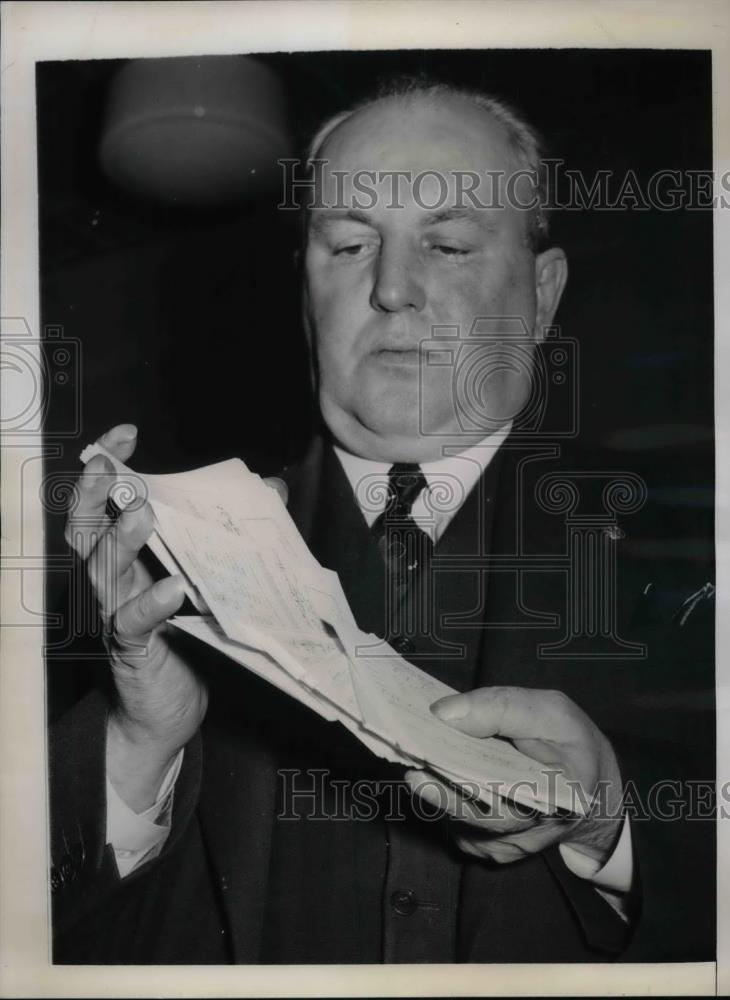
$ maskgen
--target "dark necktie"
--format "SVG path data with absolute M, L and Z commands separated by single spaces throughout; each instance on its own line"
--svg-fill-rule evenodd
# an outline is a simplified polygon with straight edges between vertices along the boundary
M 417 575 L 425 572 L 429 564 L 433 546 L 430 538 L 416 523 L 411 514 L 412 505 L 427 484 L 426 480 L 419 465 L 407 463 L 395 463 L 388 472 L 388 494 L 384 511 L 378 516 L 371 529 L 387 567 L 390 597 L 397 603 L 407 590 Z

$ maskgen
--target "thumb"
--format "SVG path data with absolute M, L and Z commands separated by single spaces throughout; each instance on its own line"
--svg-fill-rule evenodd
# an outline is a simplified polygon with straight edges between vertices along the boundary
M 161 625 L 181 607 L 185 595 L 182 577 L 177 575 L 162 579 L 122 606 L 117 612 L 115 621 L 116 629 L 116 637 L 119 642 L 137 645 L 146 645 L 153 631 Z
M 440 699 L 431 705 L 431 711 L 438 719 L 459 730 L 470 735 L 484 738 L 496 735 L 513 735 L 503 731 L 504 721 L 508 711 L 509 697 L 503 688 L 491 688 L 448 696 Z
M 110 429 L 99 438 L 98 442 L 110 452 L 121 462 L 125 462 L 131 457 L 135 450 L 137 442 L 137 427 L 132 424 L 120 424 Z
M 440 699 L 431 706 L 431 711 L 438 718 L 462 732 L 476 737 L 503 736 L 514 740 L 523 739 L 543 739 L 547 740 L 564 737 L 568 728 L 562 709 L 563 700 L 558 693 L 515 687 L 491 687 L 451 696 Z

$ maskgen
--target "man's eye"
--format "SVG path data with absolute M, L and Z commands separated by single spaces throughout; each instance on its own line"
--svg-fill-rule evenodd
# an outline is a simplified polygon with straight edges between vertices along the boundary
M 465 248 L 441 244 L 433 244 L 432 248 L 444 256 L 448 256 L 455 257 L 468 255 L 469 250 Z
M 364 241 L 354 242 L 334 247 L 332 251 L 333 256 L 355 257 L 362 256 L 372 249 L 375 244 Z

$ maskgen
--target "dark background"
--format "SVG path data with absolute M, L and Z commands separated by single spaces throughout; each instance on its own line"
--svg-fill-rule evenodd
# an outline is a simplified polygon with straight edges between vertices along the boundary
M 116 190 L 104 179 L 96 157 L 108 86 L 122 61 L 44 62 L 37 67 L 41 301 L 43 323 L 56 325 L 82 345 L 78 382 L 50 394 L 46 425 L 48 441 L 68 425 L 72 397 L 80 399 L 82 434 L 74 440 L 63 439 L 63 456 L 47 461 L 47 473 L 76 470 L 79 450 L 113 424 L 131 420 L 140 427 L 140 446 L 133 464 L 144 471 L 171 472 L 240 454 L 255 470 L 269 473 L 302 452 L 314 419 L 299 306 L 299 278 L 294 260 L 299 234 L 294 214 L 276 210 L 280 191 L 222 211 L 195 212 L 146 204 Z M 552 220 L 553 241 L 566 249 L 572 274 L 557 318 L 565 334 L 580 343 L 581 445 L 588 450 L 614 452 L 617 467 L 631 468 L 645 476 L 656 501 L 688 520 L 684 540 L 690 554 L 703 559 L 712 543 L 713 411 L 712 217 L 710 211 L 592 211 L 557 212 Z M 643 183 L 657 170 L 708 170 L 712 168 L 711 54 L 697 51 L 498 50 L 298 53 L 255 56 L 277 72 L 288 95 L 297 156 L 324 117 L 356 101 L 392 73 L 427 73 L 437 79 L 482 88 L 516 105 L 547 136 L 550 152 L 589 177 L 607 167 L 620 177 L 631 168 Z M 63 553 L 62 515 L 54 509 L 48 517 L 48 552 Z

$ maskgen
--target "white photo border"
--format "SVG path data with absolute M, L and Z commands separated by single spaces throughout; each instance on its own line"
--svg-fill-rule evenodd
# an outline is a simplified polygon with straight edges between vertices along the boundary
M 285 51 L 426 48 L 644 48 L 713 50 L 714 166 L 717 176 L 730 169 L 730 6 L 722 0 L 450 0 L 290 0 L 191 2 L 3 2 L 0 45 L 2 174 L 0 309 L 4 336 L 13 335 L 19 321 L 26 321 L 31 336 L 39 334 L 38 227 L 36 148 L 35 65 L 37 61 Z M 50 905 L 47 869 L 45 686 L 41 628 L 15 626 L 3 629 L 0 697 L 0 994 L 19 997 L 156 996 L 480 996 L 668 995 L 730 995 L 730 823 L 718 823 L 718 964 L 568 965 L 225 967 L 53 966 L 50 960 Z M 715 212 L 715 292 L 717 496 L 717 653 L 718 787 L 730 779 L 730 665 L 722 655 L 730 648 L 730 609 L 727 596 L 730 571 L 730 395 L 724 381 L 730 373 L 730 211 Z M 43 607 L 43 520 L 39 494 L 42 472 L 40 427 L 37 437 L 5 442 L 2 455 L 2 622 L 19 622 L 24 598 L 32 607 Z M 18 405 L 18 382 L 3 377 L 2 407 L 5 414 Z M 19 477 L 25 464 L 26 502 L 19 504 Z M 38 557 L 38 572 L 20 574 L 29 557 Z

